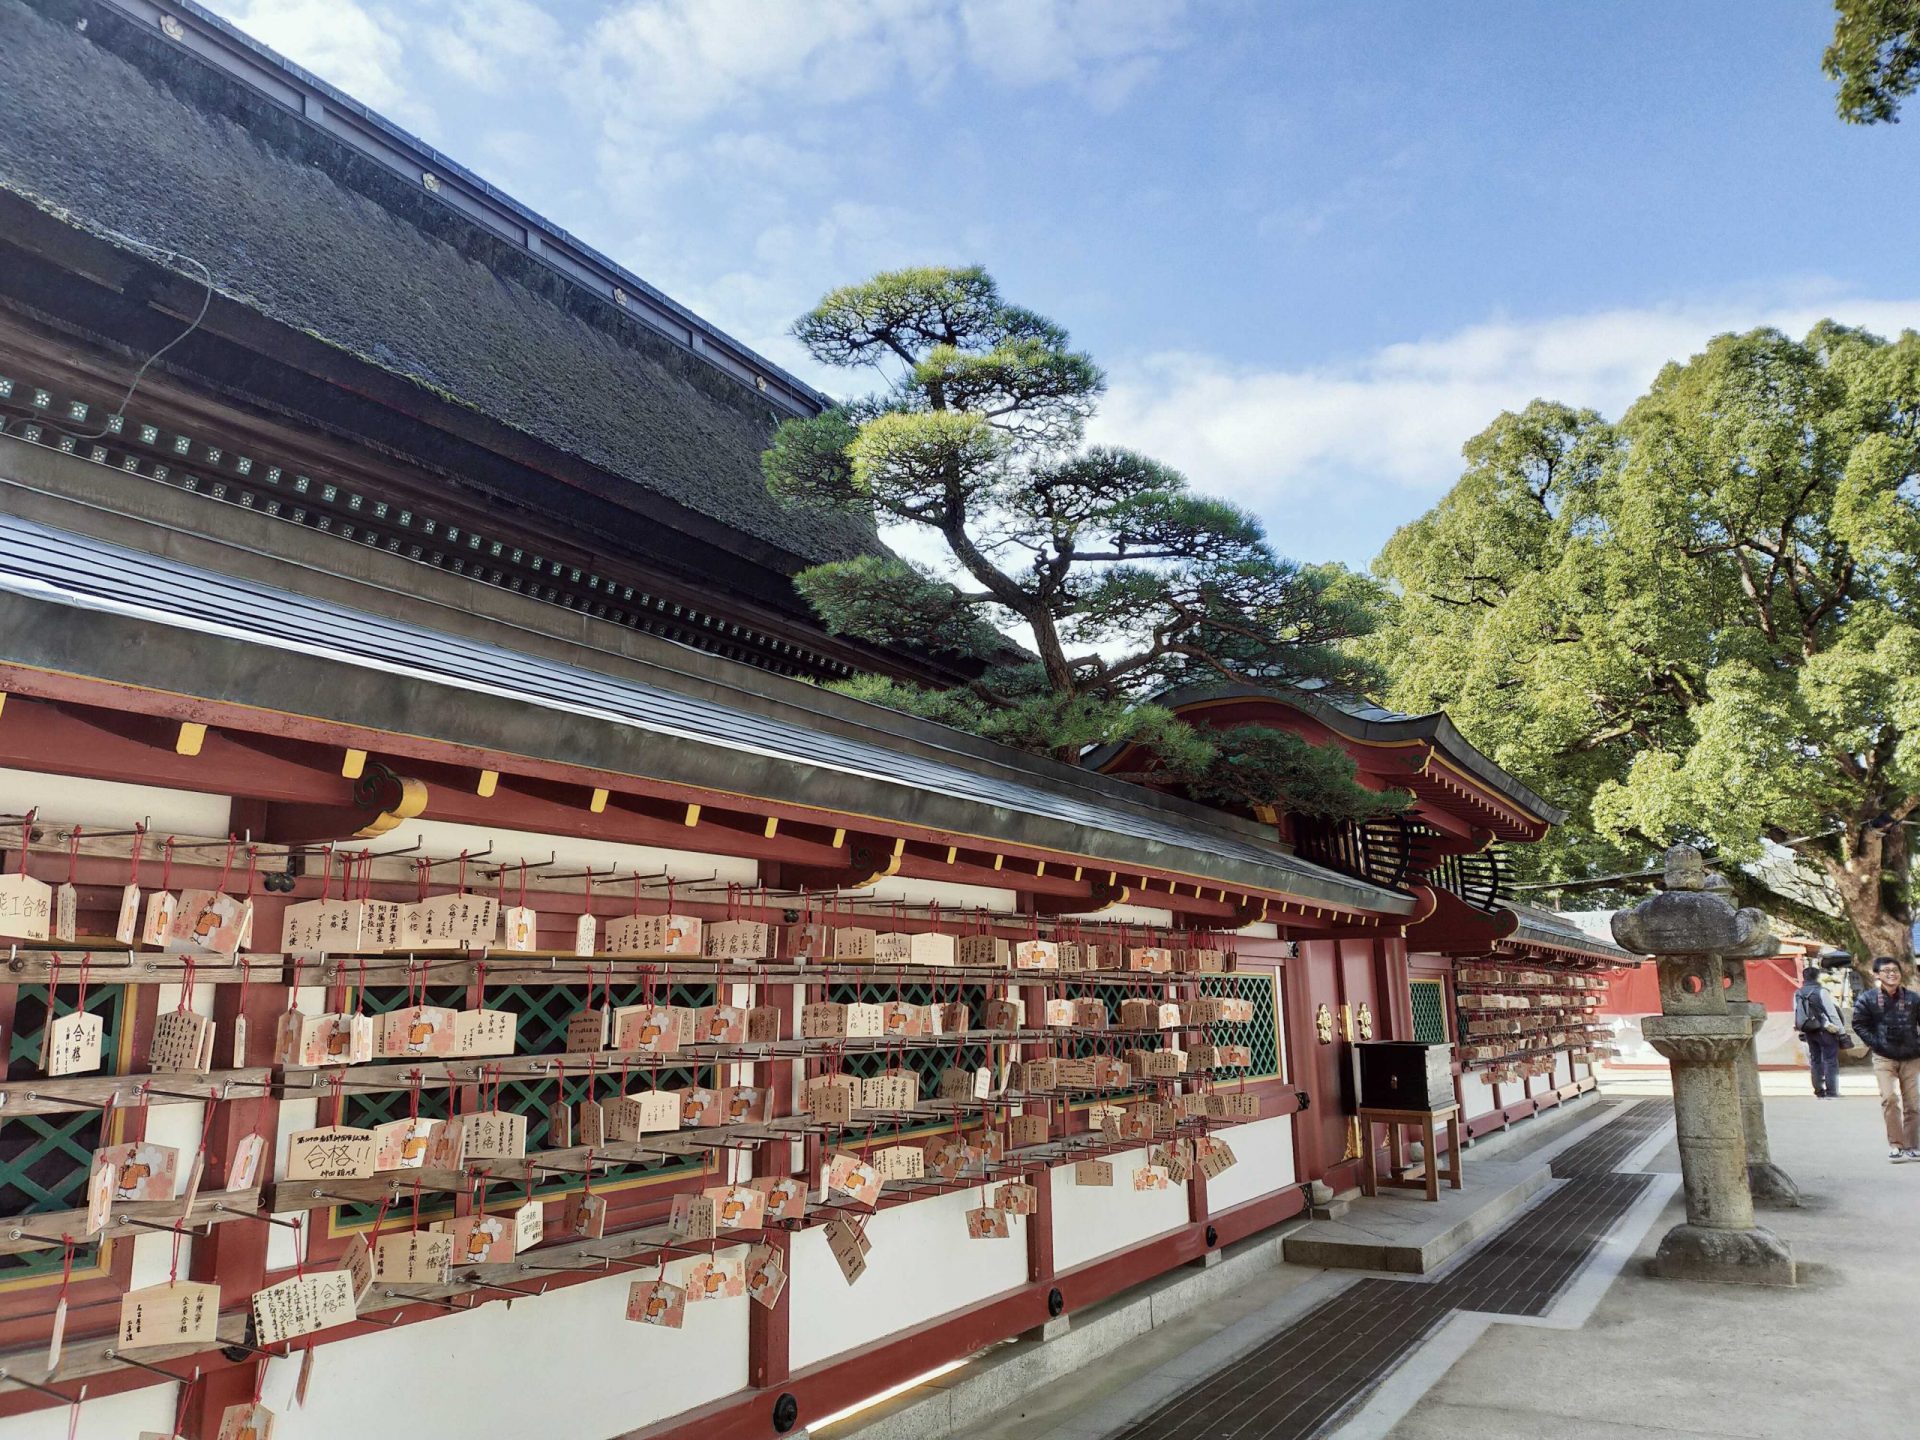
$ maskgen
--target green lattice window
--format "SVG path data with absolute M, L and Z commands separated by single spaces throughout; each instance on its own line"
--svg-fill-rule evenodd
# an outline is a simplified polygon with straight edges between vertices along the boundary
M 516 1055 L 556 1055 L 564 1052 L 567 1023 L 589 999 L 589 993 L 577 985 L 525 986 L 488 987 L 487 1006 L 519 1013 Z M 585 1100 L 589 1084 L 584 1055 L 577 1066 L 569 1062 L 564 1083 L 549 1079 L 504 1082 L 500 1088 L 500 1108 L 527 1116 L 527 1148 L 530 1153 L 548 1148 L 548 1111 L 559 1083 L 570 1106 Z M 410 1112 L 410 1090 L 347 1095 L 343 1115 L 347 1125 L 369 1127 L 406 1117 Z M 627 1180 L 702 1168 L 703 1156 L 667 1157 L 598 1169 L 594 1184 L 603 1188 Z M 627 1081 L 671 1088 L 714 1082 L 716 1067 L 673 1066 L 630 1070 Z M 691 1007 L 714 1005 L 715 986 L 700 984 L 654 987 L 655 1002 Z M 368 986 L 365 1007 L 368 1013 L 383 1013 L 411 1003 L 406 987 Z M 446 1116 L 450 1093 L 445 1088 L 422 1090 L 419 1113 L 432 1119 Z M 466 1005 L 466 990 L 456 987 L 429 987 L 424 1003 L 461 1009 Z M 644 982 L 612 985 L 611 1002 L 614 1007 L 643 1003 L 649 989 Z M 336 1230 L 372 1224 L 375 1206 L 340 1206 Z M 598 1099 L 607 1100 L 617 1091 L 619 1071 L 601 1064 L 591 1084 Z M 581 1185 L 579 1178 L 555 1177 L 533 1188 L 535 1197 L 556 1196 Z M 607 994 L 598 985 L 591 990 L 591 1004 L 602 1004 Z M 444 1196 L 440 1208 L 451 1208 Z
M 1438 978 L 1413 979 L 1410 984 L 1414 1040 L 1426 1044 L 1443 1044 L 1449 1040 L 1444 981 Z
M 0 1215 L 22 1216 L 84 1208 L 92 1152 L 103 1144 L 101 1110 L 84 1110 L 65 1113 L 17 1116 L 0 1123 Z M 7 1052 L 9 1081 L 29 1080 L 40 1075 L 39 1055 L 49 1014 L 47 986 L 18 986 Z M 126 986 L 97 984 L 90 987 L 85 1008 L 104 1020 L 103 1064 L 98 1074 L 116 1074 L 129 991 Z M 0 1280 L 60 1271 L 63 1250 L 51 1248 L 0 1256 Z M 77 987 L 60 986 L 55 1014 L 68 1014 L 78 1000 Z M 97 1245 L 76 1251 L 75 1269 L 90 1268 L 96 1261 Z
M 1276 976 L 1271 971 L 1251 970 L 1225 974 L 1208 974 L 1200 977 L 1200 992 L 1203 996 L 1249 1000 L 1253 1006 L 1253 1018 L 1247 1022 L 1224 1022 L 1207 1027 L 1209 1043 L 1243 1045 L 1251 1051 L 1252 1066 L 1221 1069 L 1213 1072 L 1218 1080 L 1256 1080 L 1280 1077 L 1282 1073 Z
M 989 1063 L 988 1048 L 983 1043 L 958 1046 L 912 1046 L 845 1055 L 842 1069 L 847 1073 L 867 1078 L 899 1065 L 916 1073 L 922 1100 L 935 1094 L 941 1073 L 950 1066 L 972 1069 Z M 930 980 L 923 982 L 839 982 L 826 987 L 826 1000 L 839 1004 L 899 1002 L 918 1005 L 960 1002 L 967 1005 L 973 1026 L 979 1027 L 988 997 L 988 987 L 978 984 L 961 985 Z M 923 1125 L 879 1126 L 845 1131 L 849 1141 L 885 1139 L 929 1126 Z

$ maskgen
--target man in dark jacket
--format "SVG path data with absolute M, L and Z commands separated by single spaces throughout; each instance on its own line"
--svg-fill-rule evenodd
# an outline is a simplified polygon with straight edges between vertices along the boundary
M 1861 993 L 1854 1006 L 1853 1027 L 1862 1042 L 1870 1049 L 1880 1094 L 1885 1125 L 1893 1162 L 1920 1161 L 1920 994 L 1901 986 L 1901 965 L 1893 956 L 1878 956 L 1873 963 L 1877 985 Z
M 1793 1015 L 1795 1027 L 1807 1047 L 1814 1094 L 1821 1099 L 1837 1097 L 1839 1047 L 1843 1028 L 1838 1007 L 1820 983 L 1821 970 L 1808 965 L 1803 971 L 1803 984 L 1795 993 Z

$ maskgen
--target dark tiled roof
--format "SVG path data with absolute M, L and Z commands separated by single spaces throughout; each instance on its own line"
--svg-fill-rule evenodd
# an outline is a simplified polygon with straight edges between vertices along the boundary
M 0 0 L 0 183 L 83 230 L 127 236 L 197 258 L 227 297 L 678 503 L 811 562 L 875 549 L 871 528 L 844 516 L 791 516 L 766 495 L 758 463 L 776 418 L 766 397 L 571 283 L 535 256 L 475 223 L 438 197 L 354 152 L 323 129 L 93 0 Z
M 1177 686 L 1155 695 L 1156 702 L 1172 709 L 1216 700 L 1258 697 L 1275 700 L 1313 716 L 1338 733 L 1365 740 L 1423 739 L 1432 743 L 1447 757 L 1527 812 L 1551 824 L 1562 823 L 1566 812 L 1553 806 L 1463 738 L 1444 711 L 1417 716 L 1393 710 L 1363 698 L 1340 695 L 1316 680 L 1266 690 L 1236 683 L 1201 683 Z M 1085 762 L 1095 769 L 1119 755 L 1121 746 L 1092 752 Z
M 9 596 L 88 614 L 91 637 L 118 616 L 192 636 L 198 646 L 168 678 L 168 687 L 207 698 L 298 710 L 318 693 L 323 705 L 350 706 L 355 683 L 341 678 L 315 691 L 291 673 L 300 660 L 343 665 L 378 683 L 387 696 L 432 695 L 437 729 L 409 731 L 448 739 L 486 695 L 512 702 L 511 735 L 488 729 L 486 746 L 550 745 L 577 720 L 606 725 L 622 750 L 643 745 L 647 764 L 664 780 L 676 764 L 723 764 L 745 788 L 747 772 L 791 777 L 792 797 L 752 789 L 748 793 L 823 805 L 834 780 L 848 781 L 865 812 L 912 823 L 927 814 L 928 801 L 963 811 L 981 834 L 1008 834 L 1011 819 L 1041 826 L 1050 843 L 1074 853 L 1073 840 L 1098 837 L 1102 859 L 1143 846 L 1196 874 L 1248 877 L 1251 883 L 1305 898 L 1395 914 L 1408 910 L 1408 898 L 1320 868 L 1258 839 L 1160 805 L 1149 791 L 1094 775 L 1073 775 L 1071 786 L 1041 777 L 1029 757 L 1001 749 L 984 758 L 921 743 L 883 729 L 888 713 L 875 708 L 871 727 L 827 726 L 806 705 L 813 687 L 756 677 L 784 697 L 774 704 L 735 703 L 723 687 L 658 670 L 619 675 L 345 606 L 293 590 L 240 579 L 12 516 L 0 514 L 0 600 Z M 33 620 L 0 629 L 0 659 L 117 679 L 113 642 L 91 638 L 82 657 L 58 648 L 60 625 Z M 255 670 L 223 653 L 235 641 L 285 658 L 260 673 L 272 674 L 272 694 L 237 693 Z M 592 763 L 616 769 L 624 757 L 602 743 Z M 143 652 L 163 648 L 158 638 L 125 642 Z M 380 723 L 357 711 L 353 723 Z
M 1510 947 L 1534 945 L 1573 951 L 1622 964 L 1639 963 L 1643 958 L 1616 945 L 1597 928 L 1588 928 L 1579 918 L 1509 900 L 1504 906 L 1518 916 L 1519 923 L 1514 933 L 1502 943 Z M 1587 915 L 1604 915 L 1605 912 L 1586 912 Z

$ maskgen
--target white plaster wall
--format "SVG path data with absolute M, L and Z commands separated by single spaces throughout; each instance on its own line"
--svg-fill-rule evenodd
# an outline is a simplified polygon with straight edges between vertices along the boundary
M 1207 1182 L 1208 1209 L 1212 1212 L 1220 1212 L 1292 1185 L 1296 1179 L 1292 1115 L 1278 1115 L 1224 1129 L 1219 1134 L 1230 1146 L 1238 1162 L 1223 1174 Z
M 1110 1187 L 1082 1187 L 1075 1184 L 1073 1166 L 1058 1167 L 1049 1173 L 1053 1204 L 1055 1269 L 1061 1272 L 1185 1225 L 1189 1218 L 1187 1188 L 1180 1184 L 1163 1191 L 1136 1192 L 1132 1187 L 1132 1174 L 1147 1162 L 1145 1148 L 1115 1153 L 1105 1157 L 1114 1169 L 1114 1184 Z
M 1080 917 L 1070 916 L 1065 918 L 1082 918 L 1097 926 L 1104 923 L 1130 924 L 1171 929 L 1172 915 L 1168 909 L 1122 903 L 1097 912 L 1087 912 Z
M 143 1430 L 171 1434 L 179 1401 L 179 1386 L 172 1384 L 157 1384 L 130 1391 L 88 1399 L 81 1406 L 74 1440 L 134 1440 Z M 68 1433 L 69 1410 L 56 1407 L 0 1419 L 0 1440 L 62 1440 Z
M 492 845 L 492 851 L 481 864 L 554 861 L 553 870 L 574 873 L 590 866 L 600 873 L 653 874 L 666 869 L 678 880 L 708 884 L 757 883 L 758 868 L 755 860 L 702 853 L 695 847 L 702 832 L 698 825 L 685 831 L 690 846 L 684 850 L 611 843 L 576 837 L 428 820 L 405 821 L 381 837 L 374 849 L 388 853 L 420 841 L 425 855 L 454 856 L 464 849 L 475 855 Z M 619 902 L 631 897 L 630 887 L 615 885 L 595 888 L 601 914 L 620 914 Z M 476 866 L 469 865 L 468 884 L 471 889 L 491 888 L 492 882 L 476 874 Z M 452 884 L 454 870 L 443 865 L 436 873 L 435 884 Z M 665 900 L 664 881 L 643 892 L 650 901 Z M 710 901 L 724 899 L 725 891 L 686 897 Z
M 974 910 L 983 907 L 991 912 L 1006 913 L 1018 910 L 1017 893 L 1011 888 L 988 887 L 914 878 L 882 877 L 870 885 L 871 897 L 848 903 L 848 910 L 864 912 L 884 911 L 886 905 L 894 902 L 917 907 L 936 902 L 941 905 L 943 928 L 948 928 Z M 924 911 L 916 909 L 905 912 L 912 918 L 924 918 Z
M 629 1282 L 654 1275 L 653 1270 L 625 1273 L 506 1304 L 496 1300 L 466 1313 L 319 1346 L 304 1407 L 291 1404 L 299 1358 L 271 1362 L 262 1400 L 278 1414 L 274 1440 L 486 1440 L 490 1437 L 523 1436 L 551 1440 L 602 1440 L 723 1397 L 747 1385 L 748 1299 L 714 1300 L 688 1306 L 685 1326 L 678 1331 L 626 1321 L 624 1312 Z M 668 1265 L 668 1280 L 680 1279 L 687 1261 Z
M 1014 1217 L 1007 1240 L 968 1240 L 964 1212 L 982 1203 L 982 1190 L 976 1187 L 887 1209 L 869 1220 L 866 1233 L 873 1244 L 866 1271 L 856 1284 L 848 1286 L 827 1247 L 822 1227 L 797 1232 L 792 1243 L 789 1292 L 790 1362 L 795 1370 L 1024 1284 L 1027 1276 L 1026 1220 Z
M 1497 1108 L 1494 1103 L 1492 1087 L 1482 1072 L 1468 1072 L 1460 1076 L 1464 1118 L 1469 1120 L 1492 1112 Z
M 207 836 L 225 835 L 229 829 L 230 803 L 228 796 L 77 778 L 69 776 L 0 768 L 0 812 L 19 813 L 38 807 L 43 821 L 61 827 L 75 822 L 91 829 L 125 829 L 144 819 L 150 823 L 150 835 L 163 838 L 169 832 Z M 156 840 L 149 844 L 149 857 L 154 856 Z

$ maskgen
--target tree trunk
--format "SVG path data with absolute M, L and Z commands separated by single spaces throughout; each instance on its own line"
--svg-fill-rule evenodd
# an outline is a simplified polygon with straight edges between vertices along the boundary
M 1910 917 L 1902 907 L 1889 906 L 1885 882 L 1889 872 L 1903 875 L 1911 860 L 1903 831 L 1898 826 L 1885 830 L 1853 823 L 1842 838 L 1842 856 L 1825 858 L 1824 865 L 1846 918 L 1868 953 L 1854 955 L 1855 968 L 1868 973 L 1874 956 L 1891 955 L 1899 960 L 1905 975 L 1912 977 L 1914 961 Z

